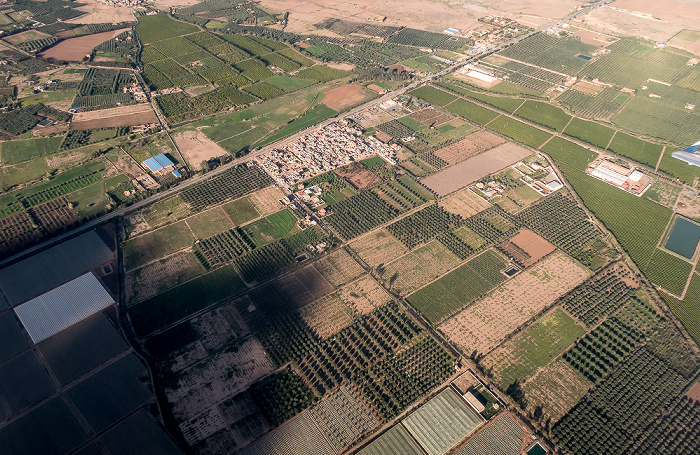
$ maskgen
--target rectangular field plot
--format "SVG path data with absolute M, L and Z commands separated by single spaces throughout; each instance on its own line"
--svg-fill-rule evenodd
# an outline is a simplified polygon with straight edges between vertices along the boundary
M 552 135 L 547 132 L 506 116 L 502 116 L 489 123 L 488 128 L 510 138 L 515 141 L 529 146 L 535 148 L 541 147 Z
M 527 267 L 535 263 L 545 256 L 554 251 L 555 247 L 539 236 L 528 230 L 521 230 L 518 234 L 505 243 L 501 245 L 501 249 L 504 251 L 522 266 Z
M 33 454 L 40 455 L 52 453 L 61 454 L 68 453 L 89 438 L 85 431 L 60 397 L 54 397 L 49 401 L 5 426 L 0 431 L 0 446 L 4 454 Z
M 40 343 L 38 347 L 52 371 L 62 385 L 68 384 L 96 368 L 128 348 L 128 346 L 114 326 L 104 314 L 97 314 Z
M 613 153 L 620 155 L 651 167 L 655 167 L 661 154 L 663 147 L 657 144 L 653 144 L 634 137 L 627 134 L 618 132 L 613 139 L 609 146 L 608 150 Z
M 29 339 L 22 329 L 20 324 L 15 318 L 13 312 L 8 311 L 0 314 L 0 364 L 20 353 L 30 347 Z
M 273 432 L 265 436 L 257 442 L 242 452 L 241 455 L 283 455 L 294 454 L 317 455 L 331 455 L 336 453 L 331 447 L 323 435 L 312 421 L 308 413 L 303 413 L 285 424 Z
M 358 455 L 424 455 L 424 453 L 405 428 L 401 425 L 397 424 L 358 453 Z
M 152 263 L 138 269 L 133 270 L 127 273 L 125 287 L 127 295 L 127 305 L 133 305 L 158 294 L 164 292 L 173 287 L 184 283 L 204 273 L 206 270 L 193 251 L 184 250 Z
M 439 205 L 448 212 L 458 215 L 465 219 L 470 217 L 492 206 L 490 203 L 469 189 L 466 188 L 439 202 Z
M 350 245 L 353 250 L 371 267 L 387 263 L 397 258 L 406 252 L 407 248 L 393 236 L 384 229 L 381 229 L 373 233 L 365 236 Z
M 652 282 L 668 292 L 678 296 L 682 294 L 689 277 L 693 270 L 693 265 L 681 258 L 672 255 L 665 251 L 656 249 L 654 252 L 648 264 L 643 270 L 648 279 Z
M 564 128 L 572 118 L 561 109 L 546 103 L 528 100 L 519 107 L 515 113 L 516 116 L 523 118 L 537 124 L 559 132 L 563 131 Z
M 582 398 L 593 384 L 587 380 L 585 376 L 562 359 L 559 358 L 538 371 L 522 388 L 528 398 L 528 409 L 533 410 L 538 406 L 542 406 L 544 413 L 555 421 L 562 417 Z
M 700 343 L 700 275 L 693 274 L 690 285 L 686 293 L 684 300 L 680 300 L 662 293 L 664 299 L 669 305 L 674 314 L 678 317 L 696 342 Z
M 371 276 L 367 275 L 362 278 L 339 289 L 338 294 L 341 299 L 346 303 L 350 305 L 361 314 L 366 314 L 383 305 L 389 302 L 391 298 L 381 286 Z
M 435 323 L 450 315 L 475 299 L 491 290 L 507 278 L 501 271 L 507 264 L 503 257 L 492 250 L 488 250 L 443 277 L 420 290 L 408 298 L 411 305 L 430 321 Z
M 307 325 L 312 330 L 322 339 L 324 339 L 335 334 L 352 323 L 354 319 L 351 306 L 345 303 L 334 293 L 319 300 L 303 308 L 300 313 L 302 318 Z
M 380 422 L 370 408 L 360 399 L 344 387 L 337 392 L 325 399 L 308 411 L 309 415 L 326 437 L 335 451 L 340 452 L 347 447 L 368 431 L 376 426 Z
M 599 148 L 605 149 L 612 138 L 615 130 L 595 122 L 588 121 L 577 118 L 573 118 L 572 120 L 566 128 L 564 134 L 590 144 Z
M 130 354 L 85 379 L 66 391 L 67 395 L 97 434 L 145 403 L 153 396 L 140 381 L 139 377 L 145 374 L 146 368 L 134 354 Z
M 181 453 L 165 432 L 149 414 L 146 410 L 141 410 L 101 436 L 100 441 L 108 448 L 110 455 L 131 455 L 137 453 L 144 453 L 164 455 L 176 455 Z
M 329 281 L 331 285 L 336 286 L 342 285 L 356 278 L 365 271 L 343 248 L 336 251 L 319 259 L 313 266 Z
M 454 164 L 477 155 L 485 151 L 503 143 L 505 140 L 487 131 L 479 131 L 468 136 L 464 139 L 456 143 L 443 148 L 433 154 L 449 164 Z
M 239 226 L 248 222 L 260 216 L 260 214 L 248 197 L 244 197 L 227 203 L 222 206 L 224 211 L 228 216 L 234 225 Z
M 16 413 L 46 397 L 54 391 L 54 387 L 50 378 L 34 351 L 27 351 L 0 366 L 0 419 L 4 420 Z
M 577 324 L 572 318 L 559 309 L 541 319 L 495 350 L 484 359 L 484 364 L 491 368 L 497 383 L 505 390 L 516 380 L 522 381 L 533 374 L 540 367 L 544 366 L 570 346 L 581 336 L 585 333 L 585 329 Z
M 530 155 L 529 151 L 517 145 L 511 143 L 507 143 L 468 159 L 426 178 L 420 182 L 441 196 L 451 193 L 471 183 L 508 166 Z
M 503 414 L 494 420 L 476 436 L 468 441 L 460 450 L 456 452 L 456 455 L 481 455 L 485 454 L 494 455 L 514 455 L 519 454 L 523 445 L 522 438 L 524 431 L 508 414 Z
M 483 421 L 480 415 L 475 412 L 469 405 L 450 388 L 448 388 L 426 403 L 415 412 L 401 422 L 425 450 L 430 455 L 442 455 L 474 431 Z
M 467 352 L 487 353 L 499 344 L 503 338 L 552 303 L 561 295 L 572 289 L 585 280 L 590 274 L 589 270 L 562 252 L 557 251 L 493 291 L 487 296 L 440 325 L 439 329 Z
M 459 264 L 460 259 L 441 243 L 437 241 L 432 241 L 387 265 L 383 276 L 384 280 L 392 282 L 394 290 L 407 294 L 416 290 Z
M 213 209 L 199 213 L 187 219 L 186 222 L 188 226 L 196 238 L 200 239 L 208 238 L 221 233 L 234 227 L 225 213 L 222 209 L 217 207 Z
M 174 253 L 192 245 L 195 239 L 187 224 L 183 221 L 165 227 L 144 235 L 128 240 L 124 245 L 124 250 L 126 269 L 129 270 L 136 268 L 167 255 Z

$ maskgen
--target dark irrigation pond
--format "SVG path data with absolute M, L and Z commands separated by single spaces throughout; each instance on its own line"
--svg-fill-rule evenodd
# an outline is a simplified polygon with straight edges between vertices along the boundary
M 700 225 L 684 218 L 678 217 L 665 244 L 666 248 L 689 259 L 692 258 L 698 243 L 700 240 Z

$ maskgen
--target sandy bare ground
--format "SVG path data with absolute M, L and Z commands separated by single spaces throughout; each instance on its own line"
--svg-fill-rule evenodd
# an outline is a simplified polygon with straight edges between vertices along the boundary
M 508 166 L 530 155 L 529 151 L 513 143 L 506 143 L 456 164 L 426 178 L 420 182 L 441 196 L 449 194 L 473 182 Z
M 463 218 L 468 218 L 490 207 L 490 203 L 476 194 L 468 188 L 466 188 L 441 201 L 439 204 L 442 208 L 451 213 L 459 215 Z
M 76 8 L 77 10 L 86 12 L 87 14 L 68 20 L 65 22 L 82 24 L 101 23 L 111 23 L 136 21 L 131 7 L 106 5 L 95 0 L 84 0 L 80 2 L 87 5 Z
M 429 243 L 394 261 L 387 265 L 384 275 L 384 281 L 391 281 L 391 278 L 396 277 L 393 283 L 393 289 L 405 295 L 415 291 L 459 265 L 460 259 L 436 239 Z
M 488 295 L 441 324 L 438 328 L 467 353 L 475 351 L 486 354 L 499 344 L 505 337 L 555 301 L 560 296 L 582 283 L 590 274 L 589 270 L 562 252 L 557 251 L 522 273 L 504 283 Z
M 352 306 L 361 314 L 367 314 L 376 308 L 389 302 L 391 298 L 377 282 L 370 275 L 365 276 L 339 290 L 338 294 L 343 301 Z
M 152 123 L 157 121 L 156 117 L 150 105 L 151 104 L 135 104 L 137 105 L 122 106 L 115 108 L 76 113 L 70 127 L 75 130 L 81 130 L 97 128 L 128 126 Z
M 539 405 L 543 406 L 544 413 L 554 421 L 560 420 L 586 393 L 592 385 L 579 371 L 570 366 L 567 362 L 560 358 L 540 369 L 524 386 L 525 395 L 528 402 L 528 410 L 532 411 Z
M 254 205 L 256 209 L 262 217 L 278 211 L 282 209 L 282 205 L 280 204 L 279 200 L 285 196 L 283 192 L 276 186 L 271 186 L 257 191 L 249 195 L 249 199 Z
M 324 96 L 321 102 L 328 107 L 337 111 L 359 104 L 367 98 L 367 95 L 361 86 L 352 84 L 340 87 L 339 87 L 323 92 Z
M 385 264 L 402 255 L 407 251 L 407 248 L 385 229 L 381 229 L 373 233 L 362 237 L 349 246 L 361 257 L 371 268 L 383 263 Z
M 644 37 L 653 41 L 660 41 L 665 42 L 682 30 L 687 28 L 698 29 L 699 18 L 694 22 L 687 20 L 681 20 L 677 22 L 648 19 L 632 15 L 628 12 L 615 11 L 609 8 L 597 8 L 584 16 L 577 17 L 571 24 L 578 25 L 582 23 L 584 27 L 613 35 L 636 36 Z M 659 2 L 659 6 L 664 6 L 668 2 Z M 612 6 L 622 7 L 616 1 Z M 694 14 L 692 9 L 689 13 L 689 18 Z M 676 3 L 670 0 L 669 4 Z
M 202 162 L 215 157 L 226 155 L 228 152 L 200 131 L 186 131 L 180 133 L 174 134 L 173 138 L 181 151 L 185 156 L 191 166 L 200 170 Z
M 466 137 L 465 139 L 436 151 L 435 155 L 449 164 L 454 164 L 477 155 L 506 141 L 501 138 L 487 131 L 478 131 Z
M 334 293 L 323 298 L 303 308 L 301 312 L 301 316 L 311 329 L 315 331 L 318 336 L 324 339 L 335 334 L 353 322 L 353 311 L 351 307 L 346 304 Z
M 528 230 L 522 230 L 509 241 L 518 248 L 526 253 L 530 257 L 522 264 L 526 267 L 528 267 L 554 251 L 555 247 L 545 240 L 536 234 Z
M 314 267 L 334 286 L 340 286 L 360 276 L 365 271 L 343 248 L 323 257 L 314 263 Z
M 130 29 L 126 28 L 117 30 L 72 38 L 62 41 L 45 51 L 38 54 L 44 58 L 72 62 L 80 62 L 86 55 L 90 55 L 92 49 L 104 42 L 109 40 Z

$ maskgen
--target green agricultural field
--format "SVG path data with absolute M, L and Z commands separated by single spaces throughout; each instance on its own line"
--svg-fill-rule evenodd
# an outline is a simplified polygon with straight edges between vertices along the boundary
M 300 71 L 295 76 L 299 78 L 312 80 L 320 82 L 326 82 L 344 77 L 350 74 L 346 71 L 336 69 L 320 65 L 316 65 Z
M 512 113 L 522 104 L 524 100 L 519 98 L 513 98 L 502 96 L 495 96 L 467 89 L 467 88 L 457 84 L 442 82 L 438 82 L 437 85 L 465 97 L 470 98 L 504 111 L 508 113 Z
M 508 117 L 502 116 L 488 124 L 487 128 L 504 135 L 516 141 L 537 149 L 544 144 L 551 136 L 551 134 L 541 130 Z
M 578 118 L 573 118 L 564 131 L 565 134 L 571 137 L 582 141 L 588 143 L 601 149 L 605 149 L 608 145 L 613 136 L 615 130 L 595 122 L 583 120 Z
M 546 365 L 567 349 L 580 337 L 587 331 L 559 308 L 541 319 L 488 355 L 483 362 L 491 371 L 500 387 L 504 390 L 516 380 L 523 381 L 535 373 L 537 369 Z
M 296 225 L 297 219 L 288 209 L 284 209 L 260 220 L 248 225 L 244 229 L 250 235 L 257 246 L 262 246 L 285 236 L 293 230 Z
M 128 270 L 140 267 L 145 264 L 181 250 L 193 244 L 195 239 L 185 222 L 179 222 L 129 240 L 124 245 L 124 252 L 126 268 Z
M 53 137 L 49 138 L 44 138 L 4 142 L 0 143 L 0 162 L 7 164 L 15 164 L 20 162 L 27 161 L 34 158 L 52 154 L 58 152 L 63 139 L 62 137 Z
M 217 207 L 210 210 L 199 213 L 187 219 L 186 221 L 193 234 L 198 239 L 205 239 L 221 233 L 234 227 L 224 211 L 221 208 Z
M 442 90 L 440 90 L 430 86 L 423 86 L 411 91 L 410 93 L 411 95 L 422 99 L 432 104 L 442 107 L 450 103 L 456 99 L 456 97 Z
M 294 91 L 312 85 L 317 82 L 313 80 L 294 78 L 296 77 L 273 76 L 273 77 L 264 80 L 267 83 L 282 90 L 286 93 Z
M 436 323 L 454 313 L 470 302 L 485 294 L 507 278 L 501 271 L 507 264 L 503 258 L 492 250 L 487 251 L 408 297 L 409 303 L 432 323 Z
M 224 140 L 219 143 L 222 147 L 235 156 L 239 156 L 244 155 L 248 148 L 252 147 L 255 143 L 259 141 L 269 134 L 269 129 L 259 126 L 237 135 Z
M 160 294 L 130 308 L 129 313 L 133 322 L 135 331 L 142 336 L 166 327 L 171 324 L 229 296 L 237 294 L 245 289 L 245 285 L 236 271 L 230 266 L 224 266 Z
M 562 37 L 557 35 L 542 33 L 533 36 L 507 48 L 499 53 L 505 56 L 556 71 L 574 75 L 588 65 L 588 61 L 577 56 L 579 55 L 590 55 L 597 47 L 583 43 L 577 37 L 567 36 Z
M 613 234 L 641 269 L 645 269 L 658 243 L 665 231 L 672 214 L 670 209 L 645 199 L 637 197 L 620 189 L 587 175 L 584 171 L 588 165 L 596 156 L 593 152 L 560 138 L 554 138 L 543 147 L 542 151 L 550 156 L 588 208 Z
M 700 275 L 694 273 L 689 287 L 684 299 L 680 300 L 663 293 L 661 295 L 668 304 L 673 312 L 681 321 L 690 334 L 698 344 L 700 341 Z
M 680 150 L 667 147 L 661 160 L 658 170 L 678 179 L 687 184 L 692 185 L 695 179 L 700 177 L 700 167 L 693 166 L 672 156 L 672 153 Z
M 559 108 L 543 102 L 527 100 L 515 111 L 515 115 L 534 123 L 548 128 L 561 133 L 572 118 L 572 117 Z
M 649 280 L 663 289 L 677 296 L 682 295 L 689 277 L 693 270 L 692 264 L 665 251 L 656 249 L 654 252 L 648 265 L 643 270 Z
M 260 216 L 260 215 L 248 197 L 244 197 L 225 204 L 222 207 L 223 210 L 236 227 L 242 225 Z
M 654 168 L 659 160 L 663 147 L 659 145 L 647 142 L 624 133 L 618 132 L 613 139 L 608 149 L 612 152 L 649 166 Z
M 294 134 L 306 128 L 308 128 L 336 115 L 337 112 L 323 105 L 318 105 L 299 118 L 289 123 L 261 142 L 256 144 L 256 146 L 261 147 L 267 145 Z
M 176 21 L 165 15 L 147 15 L 139 17 L 138 25 L 136 27 L 136 31 L 142 43 L 149 43 L 199 31 L 199 29 L 194 25 Z
M 460 116 L 470 121 L 479 125 L 484 125 L 490 122 L 500 115 L 499 113 L 462 99 L 458 99 L 444 108 L 452 113 Z

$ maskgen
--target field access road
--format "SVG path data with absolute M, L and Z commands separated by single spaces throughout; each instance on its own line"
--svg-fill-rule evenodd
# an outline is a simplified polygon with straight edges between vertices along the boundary
M 127 207 L 115 211 L 98 218 L 32 247 L 26 249 L 14 255 L 0 261 L 0 268 L 62 241 L 94 228 L 110 220 L 124 216 L 154 202 L 167 197 L 193 185 L 225 172 L 235 166 L 248 162 L 261 155 L 276 148 L 285 146 L 306 134 L 309 129 L 322 128 L 341 119 L 351 117 L 367 108 L 374 107 L 428 82 L 499 51 L 550 28 L 555 27 L 566 21 L 609 3 L 614 0 L 602 0 L 542 27 L 527 34 L 481 52 L 451 66 L 412 83 L 406 86 L 390 92 L 378 98 L 369 101 L 335 117 L 326 120 L 312 127 L 304 129 L 273 144 L 261 148 L 201 176 L 195 176 L 175 187 L 168 189 Z

